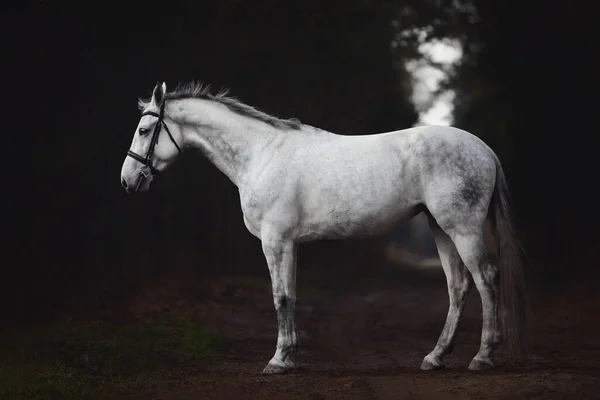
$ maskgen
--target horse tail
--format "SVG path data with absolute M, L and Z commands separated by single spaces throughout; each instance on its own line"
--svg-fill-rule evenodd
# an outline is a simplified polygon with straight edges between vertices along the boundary
M 499 316 L 503 341 L 507 345 L 511 361 L 519 360 L 525 353 L 525 329 L 527 316 L 526 297 L 522 251 L 514 226 L 511 211 L 509 191 L 503 169 L 498 158 L 495 156 L 496 166 L 496 181 L 490 207 L 491 220 L 494 232 L 497 258 L 496 262 L 499 270 L 500 280 L 499 309 Z

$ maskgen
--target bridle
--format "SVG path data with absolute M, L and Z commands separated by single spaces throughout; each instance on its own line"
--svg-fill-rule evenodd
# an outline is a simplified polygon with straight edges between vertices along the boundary
M 127 153 L 128 156 L 133 158 L 143 164 L 144 166 L 141 171 L 145 178 L 150 174 L 155 175 L 161 172 L 153 166 L 151 159 L 154 153 L 155 147 L 158 141 L 163 125 L 170 139 L 180 153 L 181 153 L 181 149 L 173 137 L 164 120 L 165 101 L 163 101 L 160 108 L 160 114 L 152 111 L 146 111 L 142 113 L 142 117 L 148 115 L 157 117 L 158 119 L 154 128 L 150 144 L 145 157 L 142 156 L 134 152 L 130 149 Z

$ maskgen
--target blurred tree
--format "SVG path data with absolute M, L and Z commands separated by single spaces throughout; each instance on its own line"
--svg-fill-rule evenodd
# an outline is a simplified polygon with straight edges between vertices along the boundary
M 590 24 L 583 23 L 585 12 L 579 0 L 560 5 L 534 2 L 466 0 L 330 0 L 301 2 L 220 0 L 159 3 L 129 2 L 127 7 L 111 2 L 86 2 L 65 8 L 50 0 L 31 4 L 19 16 L 11 10 L 4 27 L 13 39 L 6 55 L 8 83 L 14 108 L 7 142 L 7 165 L 12 166 L 8 183 L 7 253 L 17 255 L 19 263 L 9 269 L 14 278 L 3 280 L 6 307 L 25 315 L 53 310 L 60 301 L 94 293 L 90 289 L 107 277 L 113 280 L 113 291 L 128 291 L 127 282 L 151 271 L 167 271 L 183 254 L 202 271 L 244 267 L 265 271 L 260 249 L 244 228 L 234 186 L 202 157 L 187 155 L 146 196 L 126 196 L 118 181 L 119 171 L 139 116 L 136 109 L 136 97 L 148 95 L 156 80 L 165 80 L 171 88 L 179 81 L 199 79 L 218 87 L 227 86 L 243 101 L 280 117 L 298 117 L 306 123 L 345 134 L 370 133 L 412 126 L 418 116 L 409 100 L 411 81 L 403 62 L 419 56 L 418 45 L 435 39 L 454 38 L 462 41 L 464 56 L 444 87 L 456 91 L 455 124 L 481 136 L 499 152 L 515 195 L 516 210 L 534 256 L 559 266 L 571 265 L 594 236 L 584 232 L 583 218 L 573 218 L 573 209 L 593 216 L 593 201 L 581 201 L 590 191 L 577 182 L 590 168 L 583 163 L 589 130 L 580 122 L 586 102 L 578 92 L 594 81 L 582 72 L 594 63 L 585 61 Z
M 516 212 L 530 256 L 540 268 L 538 272 L 550 279 L 568 282 L 571 275 L 590 276 L 587 267 L 595 265 L 591 251 L 594 228 L 587 217 L 596 213 L 580 196 L 585 190 L 581 185 L 590 170 L 585 144 L 588 127 L 587 116 L 595 114 L 587 112 L 589 84 L 595 78 L 590 68 L 589 42 L 594 24 L 585 17 L 591 15 L 584 2 L 576 1 L 565 4 L 549 4 L 541 1 L 521 2 L 514 0 L 499 2 L 473 0 L 468 2 L 446 1 L 426 1 L 416 5 L 423 12 L 407 9 L 400 20 L 412 19 L 419 30 L 399 36 L 413 42 L 409 49 L 415 48 L 415 42 L 450 37 L 459 39 L 463 47 L 463 57 L 441 89 L 455 91 L 454 125 L 482 137 L 500 156 L 513 190 Z M 446 18 L 427 17 L 438 14 Z
M 398 2 L 358 0 L 292 3 L 275 1 L 248 2 L 225 0 L 161 3 L 120 4 L 94 1 L 63 7 L 51 1 L 38 2 L 10 21 L 11 31 L 19 33 L 26 25 L 30 39 L 15 47 L 15 70 L 26 74 L 14 90 L 15 104 L 30 104 L 32 96 L 39 96 L 39 109 L 32 114 L 31 107 L 18 107 L 14 121 L 29 121 L 32 115 L 45 124 L 28 124 L 19 127 L 23 134 L 11 138 L 13 149 L 27 148 L 26 163 L 19 172 L 28 176 L 15 181 L 20 198 L 36 203 L 36 207 L 20 208 L 19 217 L 13 218 L 23 266 L 5 294 L 19 293 L 24 300 L 21 311 L 27 309 L 25 301 L 33 290 L 49 308 L 78 294 L 90 296 L 90 288 L 109 276 L 117 290 L 128 291 L 127 279 L 139 278 L 137 271 L 165 271 L 178 262 L 173 255 L 194 253 L 200 269 L 221 270 L 248 265 L 253 259 L 264 272 L 260 248 L 244 228 L 235 187 L 202 157 L 184 157 L 165 178 L 157 181 L 153 191 L 143 196 L 127 196 L 119 185 L 119 172 L 139 116 L 136 107 L 137 96 L 147 96 L 157 80 L 165 80 L 171 89 L 180 81 L 201 80 L 218 88 L 226 86 L 244 102 L 281 117 L 299 117 L 303 122 L 343 134 L 371 133 L 411 126 L 418 117 L 409 99 L 410 79 L 402 65 L 395 65 L 390 45 L 395 31 L 390 21 Z M 35 287 L 30 284 L 32 275 L 39 278 Z M 40 304 L 29 302 L 30 311 Z

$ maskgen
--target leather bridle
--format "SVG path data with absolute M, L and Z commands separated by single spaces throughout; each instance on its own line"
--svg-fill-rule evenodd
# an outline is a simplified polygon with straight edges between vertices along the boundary
M 163 126 L 164 127 L 170 139 L 180 153 L 182 152 L 179 146 L 176 142 L 164 120 L 165 101 L 163 101 L 160 108 L 160 112 L 158 113 L 151 111 L 145 111 L 142 116 L 150 115 L 158 118 L 152 136 L 150 144 L 145 157 L 134 152 L 130 149 L 127 153 L 128 156 L 133 158 L 143 164 L 144 166 L 141 171 L 145 178 L 150 174 L 155 175 L 159 173 L 160 171 L 152 165 L 152 161 L 151 159 L 154 153 L 155 147 L 158 142 L 159 136 Z

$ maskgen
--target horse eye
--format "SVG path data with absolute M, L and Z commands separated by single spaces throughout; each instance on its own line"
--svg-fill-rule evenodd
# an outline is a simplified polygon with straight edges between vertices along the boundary
M 149 131 L 149 129 L 145 128 L 140 128 L 139 130 L 139 134 L 142 135 L 146 135 Z

